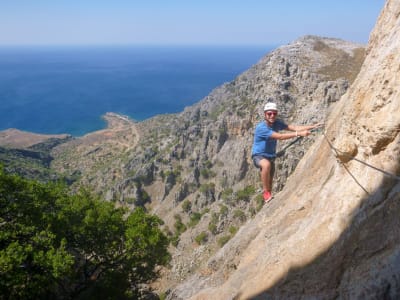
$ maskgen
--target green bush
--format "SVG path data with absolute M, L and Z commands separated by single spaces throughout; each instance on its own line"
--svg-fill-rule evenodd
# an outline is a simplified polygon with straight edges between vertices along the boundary
M 254 217 L 255 216 L 257 212 L 256 208 L 252 206 L 252 207 L 249 208 L 249 212 L 251 217 Z
M 220 205 L 220 215 L 225 216 L 227 216 L 229 211 L 228 207 L 224 205 Z
M 215 189 L 215 184 L 213 183 L 208 183 L 206 184 L 202 184 L 199 189 L 200 192 L 206 195 L 206 194 L 210 193 L 214 193 Z
M 230 234 L 233 236 L 235 235 L 238 230 L 238 228 L 234 226 L 231 226 L 229 229 Z
M 209 169 L 201 169 L 200 173 L 203 178 L 206 179 L 212 178 L 216 176 L 216 173 Z
M 206 168 L 210 169 L 212 166 L 213 166 L 211 161 L 208 160 L 204 162 L 205 169 Z
M 180 236 L 176 234 L 174 234 L 170 239 L 170 243 L 175 247 L 177 247 L 177 244 L 178 246 L 180 240 Z
M 206 179 L 211 178 L 216 176 L 216 173 L 211 170 L 211 169 L 213 165 L 211 162 L 211 161 L 208 160 L 203 163 L 203 167 L 200 171 L 200 174 Z
M 221 247 L 225 245 L 231 238 L 231 236 L 230 235 L 227 235 L 220 237 L 217 242 L 219 243 L 217 244 Z
M 182 210 L 187 213 L 189 213 L 191 209 L 192 204 L 191 203 L 189 200 L 185 200 L 182 204 Z
M 185 231 L 186 231 L 187 227 L 184 225 L 180 216 L 180 215 L 177 214 L 174 216 L 175 220 L 174 226 L 175 230 L 175 234 L 179 236 L 179 235 Z
M 214 236 L 217 232 L 217 225 L 214 223 L 210 222 L 208 226 L 208 229 Z
M 167 296 L 168 295 L 164 292 L 163 292 L 159 294 L 159 300 L 165 300 Z
M 262 195 L 258 195 L 255 197 L 256 205 L 256 210 L 257 212 L 261 210 L 264 205 L 263 195 L 262 197 Z
M 242 222 L 246 221 L 246 217 L 245 213 L 241 210 L 237 209 L 238 210 L 235 210 L 233 214 L 234 218 L 238 219 Z
M 156 278 L 158 274 L 155 270 L 156 265 L 166 265 L 170 257 L 167 251 L 169 241 L 159 227 L 161 223 L 159 218 L 147 214 L 140 207 L 128 216 L 126 210 L 115 207 L 112 203 L 103 201 L 90 193 L 83 190 L 71 196 L 64 186 L 56 184 L 42 184 L 6 174 L 0 169 L 0 221 L 1 225 L 0 240 L 0 289 L 2 299 L 56 299 L 65 298 L 98 299 L 100 294 L 102 299 L 138 299 L 138 286 Z
M 180 182 L 181 178 L 180 180 L 181 171 L 182 167 L 178 166 L 177 169 L 172 170 L 168 170 L 164 172 L 163 173 L 163 179 L 168 180 L 166 181 L 175 186 L 176 182 Z
M 254 195 L 255 191 L 255 188 L 252 186 L 248 186 L 243 189 L 244 190 L 239 190 L 237 193 L 237 199 L 240 200 L 249 201 L 251 196 Z
M 198 245 L 204 244 L 206 241 L 207 243 L 208 235 L 207 233 L 203 231 L 199 235 L 195 237 L 195 240 Z
M 214 235 L 217 233 L 217 225 L 219 217 L 219 214 L 214 212 L 212 212 L 211 219 L 208 226 L 208 230 Z
M 231 188 L 227 188 L 229 189 L 225 189 L 221 194 L 221 198 L 226 201 L 227 200 L 231 199 L 233 195 L 233 189 Z
M 201 213 L 202 215 L 206 214 L 210 212 L 210 208 L 206 207 L 206 209 L 205 207 Z
M 196 212 L 195 212 L 190 215 L 190 220 L 188 224 L 189 227 L 194 227 L 198 224 L 201 219 L 202 215 L 200 213 Z

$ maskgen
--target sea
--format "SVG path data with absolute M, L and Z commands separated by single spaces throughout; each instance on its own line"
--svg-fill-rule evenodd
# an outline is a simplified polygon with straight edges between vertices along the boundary
M 275 46 L 100 46 L 59 46 L 11 47 L 0 47 L 0 130 L 12 128 L 38 133 L 51 134 L 67 133 L 77 137 L 105 127 L 105 122 L 101 117 L 107 112 L 113 112 L 125 115 L 137 121 L 141 121 L 159 114 L 176 113 L 204 98 L 215 88 L 226 82 L 232 81 L 237 76 L 255 64 L 265 55 L 275 48 Z

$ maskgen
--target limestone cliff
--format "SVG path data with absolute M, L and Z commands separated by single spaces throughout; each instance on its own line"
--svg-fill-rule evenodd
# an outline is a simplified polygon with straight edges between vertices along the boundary
M 306 153 L 280 193 L 252 220 L 245 224 L 233 238 L 209 260 L 207 266 L 180 285 L 169 294 L 168 299 L 400 299 L 400 91 L 400 1 L 388 0 L 371 35 L 364 64 L 351 87 L 335 106 L 327 119 L 325 132 Z

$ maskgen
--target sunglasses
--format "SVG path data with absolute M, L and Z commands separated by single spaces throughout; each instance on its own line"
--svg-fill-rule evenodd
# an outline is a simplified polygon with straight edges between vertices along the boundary
M 277 114 L 277 112 L 267 112 L 266 114 L 269 116 L 276 116 Z

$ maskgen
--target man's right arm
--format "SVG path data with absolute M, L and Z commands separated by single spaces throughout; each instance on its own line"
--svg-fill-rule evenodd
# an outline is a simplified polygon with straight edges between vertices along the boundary
M 283 133 L 273 132 L 270 137 L 277 140 L 285 140 L 293 138 L 300 136 L 306 136 L 310 134 L 311 132 L 307 130 L 308 131 L 299 131 Z

